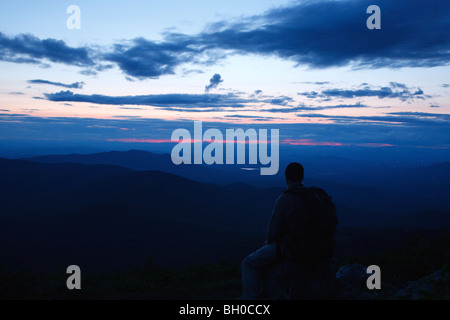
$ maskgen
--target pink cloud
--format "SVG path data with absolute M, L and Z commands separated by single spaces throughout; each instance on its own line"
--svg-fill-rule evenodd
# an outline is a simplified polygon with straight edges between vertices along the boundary
M 169 139 L 142 139 L 130 138 L 128 139 L 107 139 L 107 141 L 111 142 L 115 142 L 134 143 L 168 143 L 175 142 Z
M 395 146 L 395 145 L 383 143 L 359 143 L 361 144 L 356 144 L 357 146 L 372 147 L 391 147 Z
M 282 144 L 297 145 L 316 146 L 340 146 L 347 145 L 342 143 L 337 142 L 321 141 L 316 141 L 309 139 L 285 139 L 280 142 Z
M 311 139 L 284 139 L 280 141 L 280 144 L 294 145 L 313 146 L 348 146 L 352 145 L 366 147 L 391 147 L 396 145 L 384 143 L 362 143 L 356 144 L 344 143 L 329 141 L 315 141 Z M 125 138 L 123 139 L 108 139 L 107 141 L 121 142 L 128 143 L 180 143 L 182 140 L 161 139 L 147 139 Z M 193 143 L 201 141 L 197 139 L 191 139 L 189 140 L 184 140 L 183 143 Z M 247 140 L 243 143 L 247 144 L 252 143 L 258 143 L 261 141 L 255 140 L 249 141 Z M 212 143 L 215 140 L 203 140 L 202 142 Z M 271 143 L 270 140 L 267 142 L 260 142 L 263 143 Z M 234 143 L 242 143 L 238 141 L 234 141 Z M 226 143 L 227 141 L 223 139 L 223 143 Z

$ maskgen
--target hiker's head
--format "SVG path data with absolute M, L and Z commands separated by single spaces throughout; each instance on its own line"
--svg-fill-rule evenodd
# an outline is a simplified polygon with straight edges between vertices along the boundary
M 304 169 L 303 167 L 300 163 L 294 162 L 288 165 L 285 170 L 285 176 L 287 185 L 291 183 L 300 182 L 300 184 L 303 180 L 304 174 Z

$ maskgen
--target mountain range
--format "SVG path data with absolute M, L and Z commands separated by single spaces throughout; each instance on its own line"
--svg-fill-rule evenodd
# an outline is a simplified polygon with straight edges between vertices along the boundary
M 258 187 L 245 181 L 249 174 L 258 179 L 252 171 L 201 166 L 174 166 L 169 156 L 140 151 L 130 151 L 80 155 L 46 156 L 29 159 L 0 159 L 0 256 L 3 263 L 19 267 L 32 267 L 48 269 L 75 264 L 86 266 L 87 271 L 114 270 L 142 263 L 149 259 L 162 266 L 180 266 L 224 260 L 238 260 L 262 245 L 273 205 L 284 187 L 282 183 Z M 407 184 L 403 181 L 397 181 L 387 187 L 358 185 L 326 180 L 308 179 L 305 184 L 314 184 L 325 188 L 335 201 L 338 211 L 339 224 L 337 253 L 344 255 L 367 251 L 375 251 L 405 240 L 410 234 L 412 229 L 450 227 L 449 201 L 445 194 L 448 190 L 448 180 L 441 180 L 448 173 L 449 163 L 427 167 L 404 170 L 384 178 L 393 180 L 414 175 L 417 183 Z M 403 203 L 407 204 L 403 211 L 396 214 L 381 209 L 401 207 Z M 362 230 L 378 228 L 386 238 L 379 243 L 380 234 Z M 420 187 L 431 193 L 414 194 Z M 400 228 L 395 232 L 385 230 L 392 227 Z M 355 236 L 360 240 L 356 246 Z M 394 189 L 401 184 L 403 189 Z

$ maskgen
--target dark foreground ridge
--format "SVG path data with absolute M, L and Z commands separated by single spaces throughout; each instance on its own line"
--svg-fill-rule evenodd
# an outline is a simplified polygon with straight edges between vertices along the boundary
M 230 300 L 238 298 L 241 292 L 241 273 L 240 263 L 230 262 L 192 266 L 180 269 L 161 268 L 149 262 L 147 264 L 123 271 L 82 275 L 82 289 L 70 291 L 66 286 L 67 276 L 64 269 L 58 272 L 44 273 L 29 269 L 14 271 L 2 266 L 0 270 L 0 299 L 127 299 L 184 300 Z M 427 299 L 450 299 L 450 255 L 448 249 L 450 245 L 450 230 L 442 230 L 432 233 L 422 232 L 411 238 L 406 245 L 381 254 L 355 257 L 345 257 L 336 260 L 336 277 L 333 292 L 328 298 L 332 300 Z M 366 266 L 378 263 L 382 271 L 382 279 L 381 290 L 368 290 L 366 284 L 367 275 Z M 279 296 L 279 300 L 287 297 Z

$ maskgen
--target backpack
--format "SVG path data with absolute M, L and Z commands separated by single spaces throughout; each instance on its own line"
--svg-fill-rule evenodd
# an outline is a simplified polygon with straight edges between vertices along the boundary
M 294 260 L 298 260 L 312 262 L 318 262 L 331 259 L 333 255 L 335 243 L 334 238 L 338 221 L 335 206 L 331 198 L 323 189 L 315 187 L 308 187 L 310 188 L 292 189 L 284 191 L 284 193 L 289 193 L 298 197 L 302 205 L 296 207 L 294 212 L 290 218 L 289 225 L 289 229 L 283 241 L 284 250 L 288 258 Z

